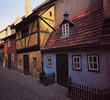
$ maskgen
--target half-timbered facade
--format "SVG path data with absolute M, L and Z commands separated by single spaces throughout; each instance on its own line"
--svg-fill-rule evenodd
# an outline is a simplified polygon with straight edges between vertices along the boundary
M 26 74 L 31 74 L 38 77 L 40 72 L 42 71 L 42 59 L 41 50 L 40 50 L 44 45 L 50 33 L 50 32 L 54 31 L 54 27 L 53 29 L 54 23 L 54 2 L 52 1 L 45 1 L 45 2 L 33 10 L 33 14 L 32 12 L 29 16 L 25 17 L 23 17 L 21 22 L 16 25 L 16 32 L 17 30 L 16 39 L 16 44 L 17 58 L 18 70 L 25 73 Z

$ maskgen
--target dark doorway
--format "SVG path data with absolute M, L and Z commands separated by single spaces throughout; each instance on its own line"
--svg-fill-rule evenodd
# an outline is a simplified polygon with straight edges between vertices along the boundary
M 8 54 L 8 68 L 11 69 L 11 54 Z
M 23 60 L 24 58 L 24 74 L 29 75 L 29 55 L 24 55 Z
M 68 55 L 66 54 L 58 54 L 57 56 L 56 54 L 56 59 L 57 73 L 57 80 L 58 84 L 65 86 L 67 86 L 68 78 Z

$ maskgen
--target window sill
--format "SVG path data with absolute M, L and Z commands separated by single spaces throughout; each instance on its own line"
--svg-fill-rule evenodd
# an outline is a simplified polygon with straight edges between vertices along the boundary
M 68 35 L 64 36 L 61 36 L 61 39 L 68 38 L 70 36 Z

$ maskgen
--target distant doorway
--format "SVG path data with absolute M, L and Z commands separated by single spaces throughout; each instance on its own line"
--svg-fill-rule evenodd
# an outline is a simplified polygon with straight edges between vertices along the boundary
M 23 59 L 24 61 L 24 74 L 29 75 L 29 55 L 24 55 Z
M 57 80 L 58 84 L 65 86 L 67 86 L 68 78 L 68 55 L 66 54 L 58 54 L 57 56 L 56 54 L 56 59 L 57 73 Z
M 8 54 L 8 69 L 11 69 L 11 54 Z

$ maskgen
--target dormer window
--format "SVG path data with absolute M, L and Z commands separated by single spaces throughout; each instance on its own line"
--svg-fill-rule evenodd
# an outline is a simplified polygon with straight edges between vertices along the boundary
M 62 36 L 64 37 L 68 37 L 69 35 L 69 23 L 65 23 L 67 24 L 63 24 L 62 27 Z
M 69 20 L 69 14 L 68 14 L 66 9 L 65 8 L 65 12 L 63 16 L 64 16 L 64 18 L 61 24 L 60 23 L 60 28 L 62 28 L 62 34 L 61 38 L 64 38 L 69 37 L 70 33 L 70 31 L 72 27 L 74 24 L 74 23 Z

